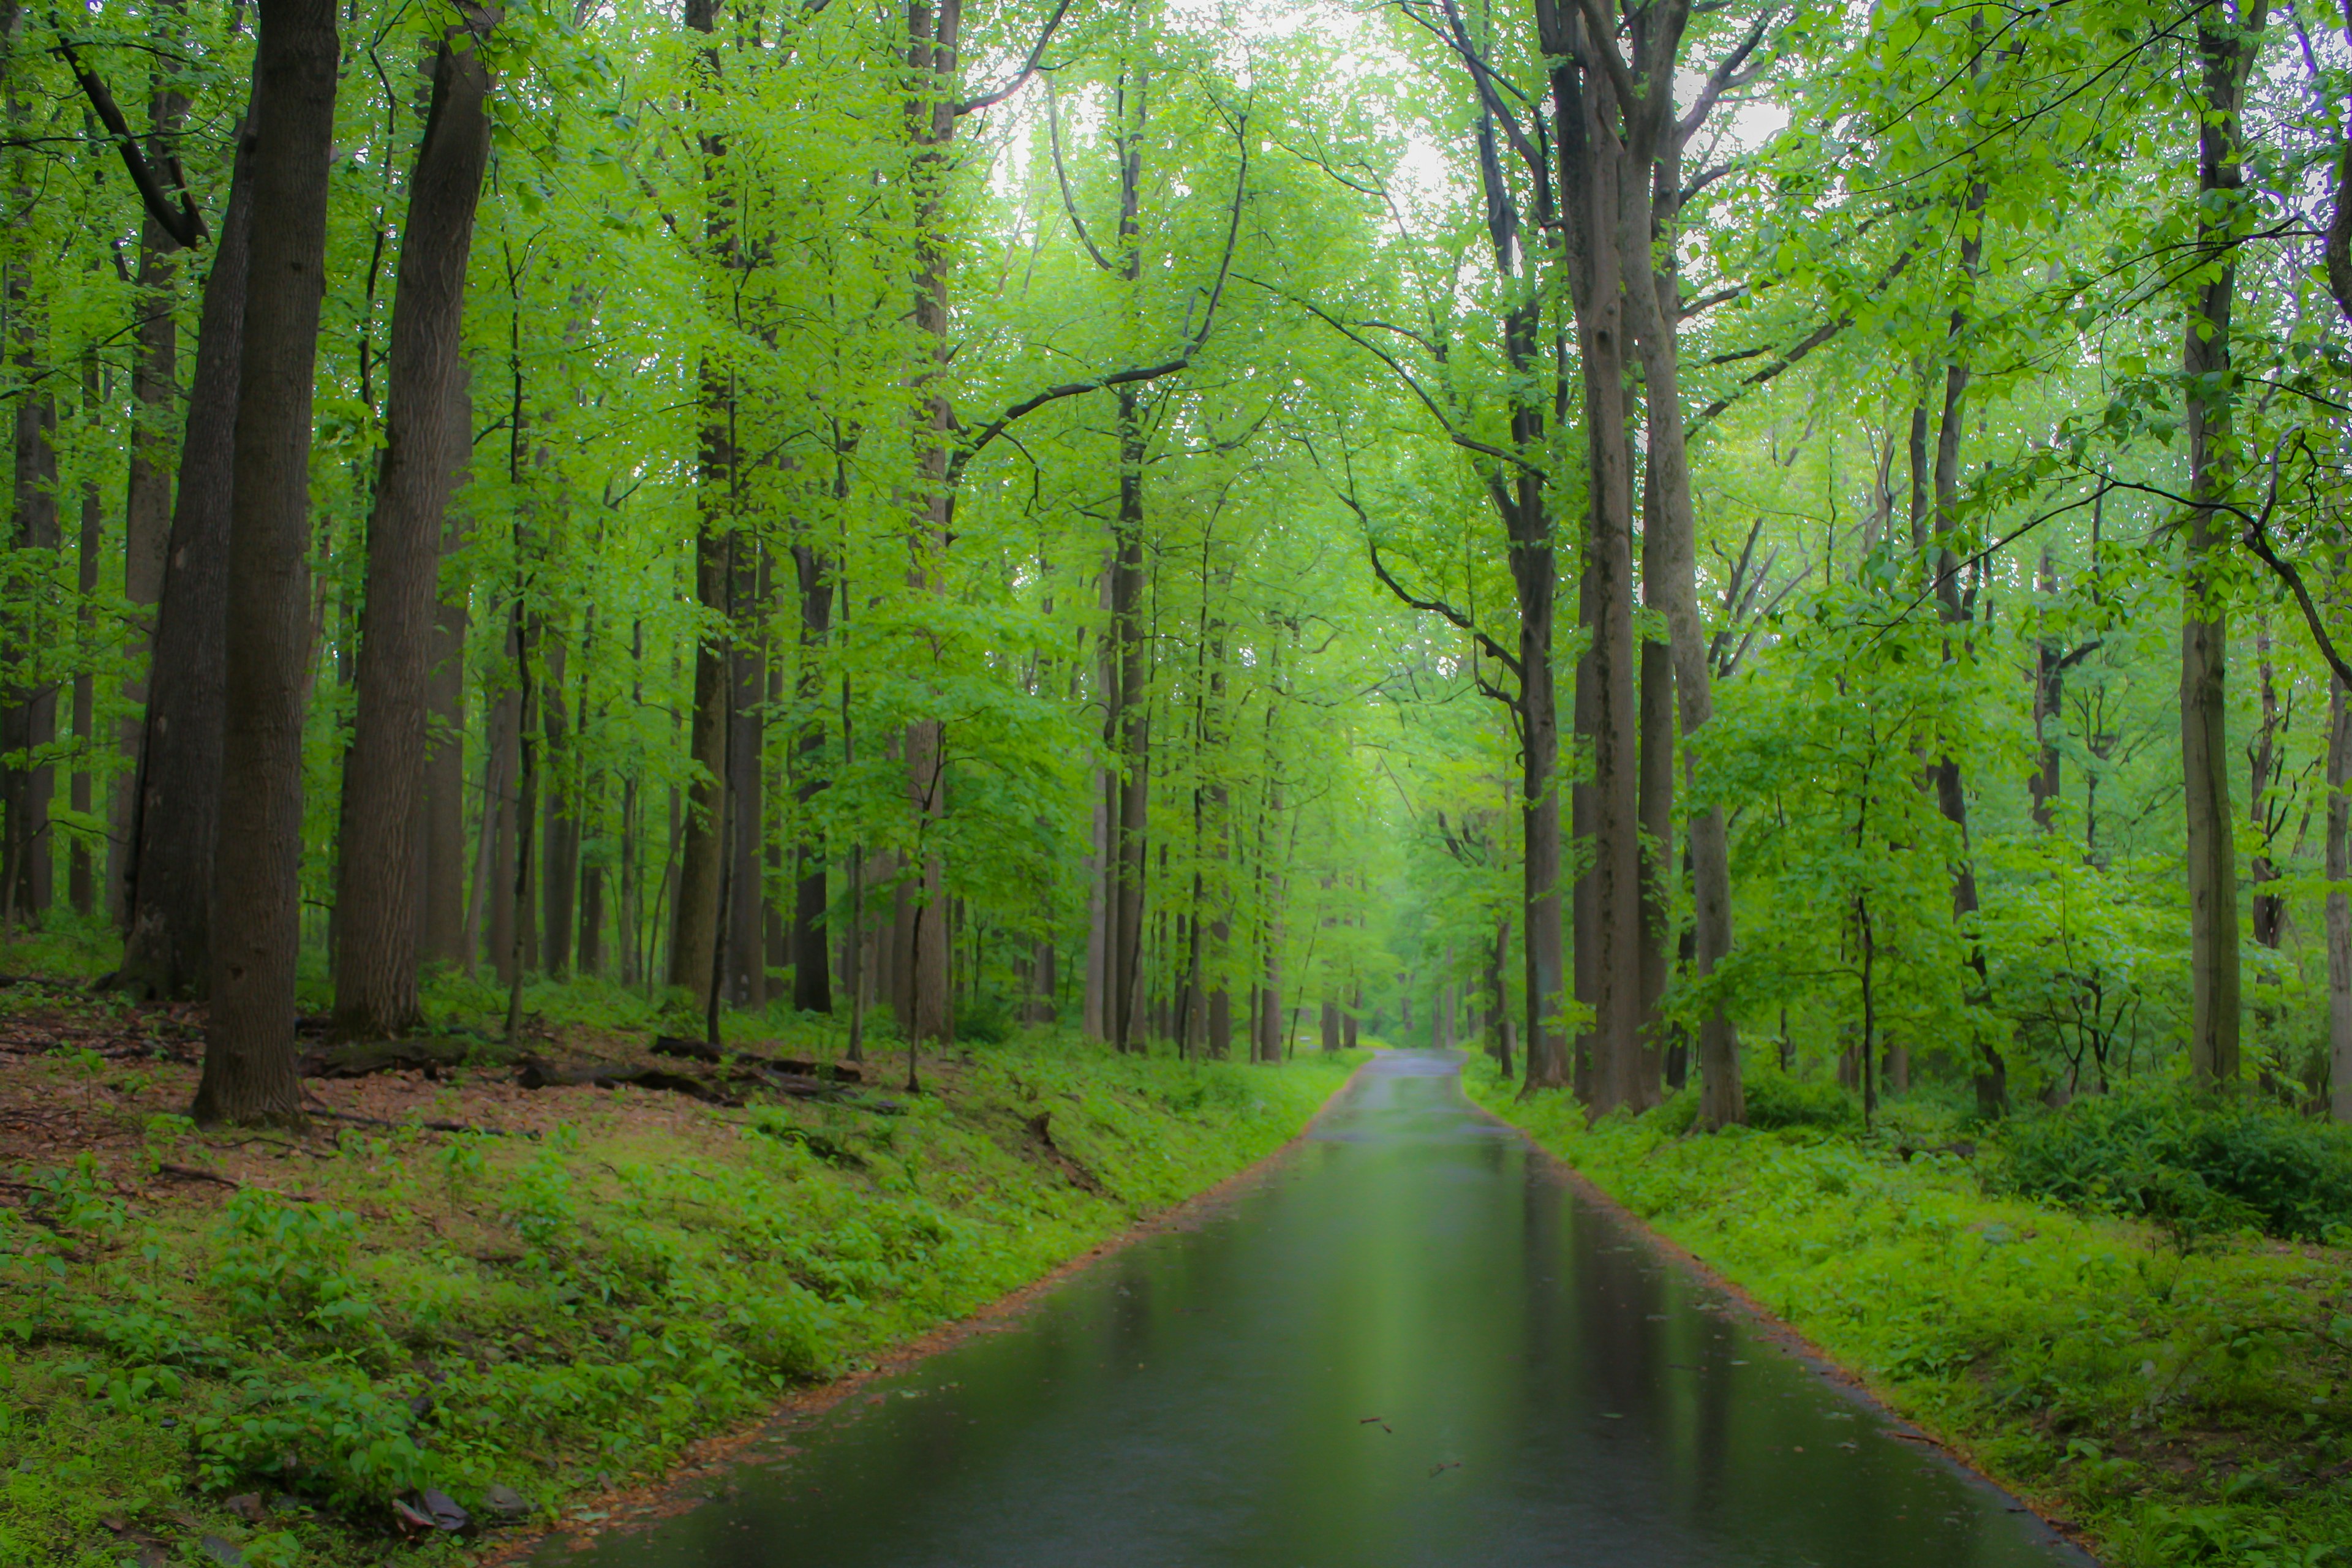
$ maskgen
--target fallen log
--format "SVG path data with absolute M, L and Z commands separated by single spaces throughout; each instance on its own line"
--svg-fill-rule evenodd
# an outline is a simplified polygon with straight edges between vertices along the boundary
M 863 1083 L 863 1073 L 856 1064 L 837 1062 L 821 1064 L 809 1059 L 776 1057 L 754 1050 L 731 1050 L 692 1038 L 663 1035 L 656 1037 L 650 1048 L 656 1054 L 720 1066 L 728 1062 L 751 1065 L 763 1069 L 814 1079 L 828 1079 L 837 1082 Z
M 519 1064 L 515 1081 L 525 1089 L 584 1085 L 610 1089 L 626 1086 L 678 1093 L 710 1103 L 736 1106 L 741 1100 L 702 1079 L 654 1067 L 597 1062 L 559 1068 L 536 1058 L 526 1058 Z

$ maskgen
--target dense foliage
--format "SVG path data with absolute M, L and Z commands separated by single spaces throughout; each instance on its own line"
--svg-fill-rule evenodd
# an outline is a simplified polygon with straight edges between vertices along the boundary
M 1560 6 L 744 7 L 104 5 L 6 12 L 6 352 L 16 547 L 7 553 L 6 920 L 104 949 L 127 928 L 123 984 L 213 999 L 225 1053 L 282 1051 L 284 985 L 361 1036 L 429 1026 L 421 973 L 603 977 L 644 991 L 683 1028 L 710 994 L 932 1041 L 1060 1016 L 1108 1041 L 1268 1055 L 1305 1029 L 1339 1045 L 1361 1021 L 1519 1050 L 1529 1081 L 1641 1109 L 1706 1067 L 1708 1122 L 1737 1119 L 1742 1054 L 1885 1094 L 1925 1078 L 1973 1080 L 1982 1110 L 2102 1090 L 2186 1053 L 2198 1073 L 2324 1105 L 2352 1023 L 2345 858 L 2341 472 L 2346 321 L 2331 290 L 2348 44 L 2333 14 L 2114 1 L 2021 11 L 1732 5 L 1601 36 Z M 240 132 L 271 40 L 333 52 L 332 122 L 314 126 L 321 302 L 314 333 L 225 282 Z M 296 171 L 295 132 L 251 139 L 254 201 L 292 202 Z M 308 463 L 294 485 L 231 435 L 274 421 Z M 251 220 L 256 266 L 309 232 L 285 205 Z M 272 353 L 313 368 L 307 412 L 255 367 Z M 224 1076 L 204 1115 L 286 1115 Z M 1610 182 L 1654 194 L 1621 222 L 1592 205 Z M 277 337 L 236 361 L 213 317 Z

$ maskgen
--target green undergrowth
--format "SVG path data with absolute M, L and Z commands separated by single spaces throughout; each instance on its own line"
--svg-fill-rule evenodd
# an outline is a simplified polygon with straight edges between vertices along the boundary
M 2005 1137 L 1930 1152 L 1885 1131 L 1867 1140 L 1842 1119 L 1695 1137 L 1681 1105 L 1588 1129 L 1579 1106 L 1561 1094 L 1519 1100 L 1487 1064 L 1465 1071 L 1468 1091 L 1868 1382 L 1896 1410 L 1949 1441 L 1999 1479 L 2079 1525 L 2114 1568 L 2211 1563 L 2244 1568 L 2352 1564 L 2352 1270 L 2340 1248 L 2126 1216 L 2117 1182 L 2071 1205 L 2019 1193 L 2029 1141 L 2043 1169 L 2074 1169 L 2073 1144 L 2139 1150 L 2128 1168 L 2180 1171 L 2114 1130 L 2129 1107 L 2030 1124 L 2011 1149 Z M 2219 1132 L 2230 1148 L 2274 1149 L 2274 1129 Z M 2286 1229 L 2310 1224 L 2310 1210 L 2280 1201 Z M 2273 1191 L 2263 1168 L 2248 1174 L 2249 1191 Z
M 1357 1059 L 1310 1058 L 1279 1068 L 1109 1056 L 1102 1047 L 1033 1035 L 925 1067 L 929 1092 L 891 1101 L 711 1107 L 627 1090 L 581 1094 L 580 1118 L 533 1138 L 404 1131 L 307 1137 L 285 1153 L 275 1190 L 127 1179 L 87 1155 L 74 1168 L 13 1168 L 0 1237 L 0 1563 L 49 1565 L 244 1562 L 263 1568 L 459 1558 L 479 1536 L 398 1538 L 393 1500 L 442 1491 L 482 1521 L 594 1519 L 597 1491 L 656 1476 L 694 1439 L 752 1420 L 793 1388 L 847 1370 L 940 1322 L 961 1316 L 1263 1156 L 1298 1131 Z M 176 1117 L 146 1118 L 145 1169 L 206 1167 L 240 1139 L 198 1134 Z

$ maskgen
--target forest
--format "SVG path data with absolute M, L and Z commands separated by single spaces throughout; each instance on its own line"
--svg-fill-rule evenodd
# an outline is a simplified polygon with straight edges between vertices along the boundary
M 1482 1043 L 1532 1090 L 1565 1086 L 1597 1114 L 1698 1083 L 1707 1125 L 1741 1120 L 1743 1068 L 1836 1074 L 1872 1103 L 1920 1079 L 1968 1085 L 1984 1115 L 2175 1071 L 2352 1115 L 2343 420 L 2352 286 L 2344 16 L 2224 4 L 1464 5 L 744 6 L 161 4 L 6 10 L 5 384 L 14 429 L 6 628 L 5 923 L 93 949 L 131 994 L 209 1004 L 200 1121 L 296 1118 L 295 1026 L 307 1007 L 346 1040 L 402 1038 L 478 993 L 590 980 L 716 1026 L 719 1010 L 829 1015 L 863 1048 L 1059 1019 L 1118 1049 L 1265 1057 L 1372 1033 Z
M 1596 1560 L 1969 1566 L 2080 1561 L 2315 1568 L 2352 1552 L 2352 11 L 2334 0 L 0 0 L 0 389 L 12 427 L 0 616 L 0 1560 L 75 1568 L 458 1563 L 505 1529 L 599 1531 L 793 1401 L 906 1436 L 909 1482 L 867 1507 L 797 1492 L 756 1528 L 848 1532 L 779 1563 L 1165 1561 L 1275 1563 L 1419 1562 L 1556 1561 L 1504 1531 L 1563 1486 L 1613 1487 L 1591 1519 L 1712 1498 L 1722 1549 L 1591 1546 Z M 1035 1288 L 1039 1317 L 926 1373 L 908 1347 Z M 1217 1506 L 1118 1507 L 1088 1491 L 1163 1468 Z M 1150 1427 L 1099 1431 L 1050 1333 Z M 1119 1544 L 1144 1520 L 1251 1541 Z M 1879 1403 L 1822 1393 L 1784 1331 Z M 1019 1476 L 958 1491 L 982 1450 L 1024 1457 Z M 873 1539 L 939 1516 L 947 1556 Z M 2011 1489 L 1964 1493 L 1936 1446 Z M 955 1499 L 1023 1498 L 1000 1531 Z

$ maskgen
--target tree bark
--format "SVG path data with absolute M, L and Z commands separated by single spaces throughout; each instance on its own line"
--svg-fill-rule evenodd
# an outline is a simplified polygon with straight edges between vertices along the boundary
M 738 1007 L 762 1007 L 767 1000 L 762 928 L 764 900 L 762 860 L 766 837 L 764 805 L 764 708 L 767 682 L 767 612 L 772 576 L 766 547 L 738 538 L 732 594 L 734 628 L 730 660 L 731 739 L 729 754 L 730 828 L 726 968 L 728 999 Z
M 2352 893 L 2346 889 L 2352 877 L 2352 694 L 2339 677 L 2331 681 L 2330 733 L 2326 762 L 2328 794 L 2326 824 L 2325 871 L 2331 887 L 2326 900 L 2332 1114 L 2337 1122 L 2352 1122 Z
M 118 742 L 128 766 L 111 798 L 106 877 L 108 910 L 118 929 L 128 931 L 144 721 L 136 715 L 148 702 L 156 641 L 155 609 L 162 595 L 173 516 L 172 442 L 166 427 L 179 395 L 176 314 L 180 244 L 152 213 L 143 218 L 139 252 L 131 380 L 133 411 L 125 498 L 125 595 L 133 611 L 122 697 L 133 712 L 118 721 Z M 185 93 L 165 89 L 152 95 L 149 119 L 156 133 L 148 149 L 149 162 L 161 164 L 171 153 L 166 139 L 178 133 L 190 102 Z M 215 251 L 215 265 L 231 240 L 226 222 Z
M 826 785 L 823 769 L 825 731 L 817 701 L 822 693 L 823 659 L 829 637 L 834 588 L 830 563 L 809 544 L 797 542 L 793 548 L 799 595 L 801 668 L 797 689 L 809 712 L 794 742 L 791 759 L 799 813 L 793 851 L 795 889 L 788 960 L 793 970 L 793 1006 L 800 1011 L 830 1014 L 834 1008 L 826 955 L 827 864 L 825 841 L 813 830 L 816 801 Z
M 706 626 L 696 644 L 689 759 L 694 767 L 682 828 L 667 974 L 670 986 L 689 990 L 699 1006 L 708 1006 L 719 942 L 727 730 L 728 669 L 724 635 Z M 732 371 L 706 355 L 698 375 L 699 423 L 695 596 L 707 622 L 724 616 L 740 462 L 735 433 L 737 387 Z M 720 187 L 720 165 L 726 151 L 722 137 L 707 132 L 699 138 L 705 184 L 712 188 L 703 245 L 707 263 L 728 269 L 739 265 L 730 197 Z M 687 0 L 683 25 L 709 39 L 715 37 L 717 0 Z M 715 40 L 700 47 L 703 91 L 719 91 L 719 57 Z
M 2189 388 L 2186 415 L 2192 502 L 2187 539 L 2179 703 L 2191 938 L 2190 1063 L 2197 1080 L 2209 1088 L 2235 1083 L 2240 1066 L 2241 993 L 2235 859 L 2228 770 L 2226 690 L 2228 625 L 2221 576 L 2233 526 L 2214 506 L 2229 489 L 2233 454 L 2231 331 L 2236 273 L 2233 237 L 2243 175 L 2240 162 L 2242 97 L 2255 47 L 2224 15 L 2201 13 L 2195 45 L 2200 82 L 2198 240 L 2212 256 L 2213 275 L 2195 287 L 2184 337 L 2183 371 Z M 2247 34 L 2260 32 L 2266 6 L 2257 0 L 2245 20 Z
M 226 715 L 213 906 L 223 915 L 213 946 L 211 1006 L 202 1078 L 191 1113 L 200 1124 L 300 1121 L 294 1055 L 296 962 L 299 945 L 302 702 L 308 650 L 306 544 L 313 372 L 320 307 L 339 49 L 335 8 L 330 0 L 260 0 L 253 144 L 252 274 L 238 377 L 225 653 Z
M 91 647 L 95 597 L 99 585 L 103 510 L 95 468 L 86 468 L 82 479 L 77 547 L 76 642 L 86 660 Z M 77 759 L 69 782 L 69 807 L 79 821 L 88 821 L 93 805 L 90 763 L 100 752 L 93 731 L 95 678 L 86 661 L 73 680 L 71 720 Z M 93 859 L 89 839 L 78 825 L 69 843 L 68 900 L 76 914 L 87 918 L 94 911 Z M 81 416 L 95 436 L 102 419 L 96 357 L 86 353 L 83 362 Z
M 708 1002 L 719 936 L 721 837 L 726 756 L 728 662 L 723 632 L 711 631 L 697 638 L 688 754 L 697 770 L 688 787 L 674 909 L 668 984 L 691 991 L 699 1005 Z M 731 552 L 730 537 L 717 531 L 722 518 L 712 515 L 726 507 L 725 478 L 734 465 L 728 426 L 707 417 L 703 439 L 703 519 L 697 536 L 696 570 L 698 604 L 723 615 Z M 706 392 L 706 413 L 714 407 Z
M 1670 204 L 1679 184 L 1679 160 L 1665 156 L 1651 189 L 1651 223 L 1631 227 L 1624 264 L 1636 340 L 1644 369 L 1650 486 L 1658 498 L 1651 521 L 1658 535 L 1654 561 L 1644 558 L 1645 593 L 1654 594 L 1665 616 L 1682 733 L 1686 742 L 1702 731 L 1714 714 L 1708 638 L 1699 612 L 1696 576 L 1696 518 L 1691 489 L 1685 429 L 1679 399 L 1679 352 L 1675 325 L 1664 306 L 1679 294 L 1672 265 L 1653 269 L 1643 263 L 1651 251 L 1649 228 L 1671 224 Z M 1694 899 L 1694 968 L 1702 983 L 1730 955 L 1733 940 L 1726 816 L 1719 803 L 1687 814 Z M 1722 1127 L 1744 1121 L 1744 1097 L 1737 1035 L 1727 1013 L 1718 1005 L 1702 1018 L 1697 1043 L 1701 1085 L 1700 1126 Z M 1696 760 L 1685 752 L 1684 767 L 1695 792 Z
M 490 140 L 486 101 L 492 84 L 478 47 L 493 19 L 477 13 L 461 47 L 445 36 L 435 60 L 432 96 L 411 182 L 394 300 L 386 382 L 385 446 L 367 535 L 365 595 L 361 616 L 353 726 L 338 865 L 335 1035 L 345 1039 L 386 1038 L 411 1032 L 422 1022 L 418 985 L 419 831 L 425 787 L 439 566 L 449 497 L 469 448 L 452 410 L 461 396 L 462 325 L 467 258 Z
M 550 980 L 562 981 L 571 974 L 576 926 L 581 833 L 576 752 L 566 697 L 570 649 L 563 628 L 541 620 L 538 639 L 542 651 L 543 689 L 541 699 L 544 790 L 540 827 L 541 848 L 540 880 L 541 971 Z
M 27 264 L 21 254 L 7 264 L 5 282 L 9 360 L 24 388 L 13 411 L 12 544 L 18 550 L 55 552 L 61 543 L 58 495 L 57 407 L 52 381 L 42 374 L 42 313 L 33 301 Z M 37 758 L 0 773 L 0 805 L 5 805 L 5 924 L 40 920 L 51 902 L 54 857 L 50 819 L 55 772 L 52 763 Z M 43 624 L 37 577 L 28 583 L 22 621 L 11 627 L 4 744 L 8 752 L 36 752 L 56 742 L 56 683 L 35 661 L 53 643 L 55 628 Z M 0 28 L 12 53 L 23 48 L 24 13 L 12 5 L 0 16 Z M 12 79 L 5 88 L 11 129 L 24 131 L 27 113 L 20 84 Z M 29 212 L 34 196 L 20 151 L 16 196 L 19 212 Z
M 1631 493 L 1625 399 L 1628 339 L 1618 240 L 1624 170 L 1615 151 L 1610 90 L 1599 71 L 1587 71 L 1577 113 L 1561 115 L 1562 163 L 1570 234 L 1570 267 L 1583 385 L 1588 458 L 1588 505 L 1581 570 L 1591 585 L 1591 833 L 1582 862 L 1593 900 L 1592 1037 L 1595 1047 L 1592 1109 L 1596 1114 L 1654 1104 L 1657 1086 L 1646 1078 L 1639 1037 L 1641 891 Z
M 199 994 L 211 983 L 210 911 L 219 814 L 226 689 L 225 668 L 234 457 L 255 198 L 253 109 L 237 130 L 228 200 L 203 294 L 194 364 L 159 597 L 130 835 L 125 847 L 127 935 L 118 984 L 143 996 L 177 999 Z
M 467 933 L 467 866 L 465 742 L 466 648 L 469 621 L 468 584 L 445 583 L 437 598 L 427 660 L 427 742 L 421 819 L 420 952 L 424 959 L 470 969 L 475 956 Z M 452 485 L 453 495 L 468 481 L 472 418 L 467 368 L 461 356 L 449 405 L 450 440 L 458 460 Z M 466 534 L 455 511 L 445 510 L 439 552 L 445 562 L 463 549 Z

